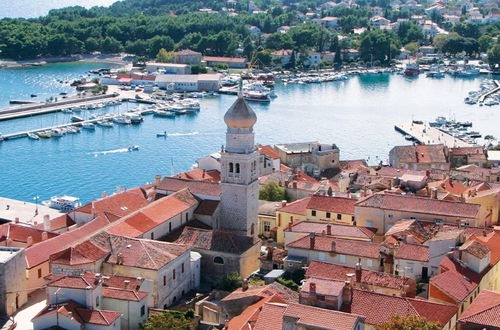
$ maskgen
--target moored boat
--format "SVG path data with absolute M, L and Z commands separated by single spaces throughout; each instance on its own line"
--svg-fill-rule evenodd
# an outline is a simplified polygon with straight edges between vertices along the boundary
M 50 199 L 51 200 L 43 201 L 42 204 L 44 205 L 54 209 L 60 210 L 64 212 L 69 212 L 79 207 L 81 207 L 81 203 L 79 198 L 65 195 L 66 196 L 55 196 Z

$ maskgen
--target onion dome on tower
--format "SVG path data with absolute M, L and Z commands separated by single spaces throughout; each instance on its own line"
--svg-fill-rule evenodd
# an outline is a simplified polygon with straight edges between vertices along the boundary
M 224 120 L 228 128 L 235 129 L 252 129 L 257 120 L 257 117 L 255 113 L 243 98 L 243 97 L 240 91 L 237 99 L 230 108 L 229 108 L 224 117 Z

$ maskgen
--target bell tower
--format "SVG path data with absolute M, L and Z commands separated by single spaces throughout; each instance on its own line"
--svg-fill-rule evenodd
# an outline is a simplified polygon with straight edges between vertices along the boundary
M 253 127 L 257 119 L 256 115 L 243 98 L 240 92 L 237 99 L 225 114 L 224 119 L 227 126 L 226 139 L 226 146 L 221 155 L 221 210 L 220 217 L 215 229 L 253 237 L 257 236 L 258 199 L 259 185 L 258 181 L 259 175 L 259 153 L 255 146 Z

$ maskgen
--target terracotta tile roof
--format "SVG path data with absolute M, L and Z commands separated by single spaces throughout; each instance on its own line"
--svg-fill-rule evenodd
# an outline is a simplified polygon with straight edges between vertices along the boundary
M 246 63 L 246 58 L 242 58 L 226 57 L 208 56 L 204 56 L 203 59 L 203 61 L 210 62 L 221 62 L 240 63 Z
M 359 315 L 355 315 L 338 311 L 331 310 L 299 304 L 289 304 L 283 314 L 285 318 L 289 318 L 296 319 L 296 324 L 304 328 L 313 327 L 318 327 L 323 329 L 348 330 L 355 329 L 355 326 L 365 318 Z
M 187 189 L 183 189 L 165 197 L 161 198 L 114 222 L 107 230 L 111 234 L 120 236 L 135 237 L 139 237 L 151 230 L 161 225 L 175 217 L 182 214 L 192 208 L 198 205 L 198 201 L 194 197 Z
M 41 312 L 36 315 L 33 319 L 53 314 L 58 313 L 68 318 L 71 312 L 72 314 L 72 318 L 76 321 L 81 324 L 87 323 L 92 324 L 108 326 L 114 323 L 118 319 L 120 318 L 121 314 L 120 312 L 109 311 L 101 310 L 90 310 L 82 307 L 72 300 L 56 305 L 47 305 Z
M 77 209 L 75 212 L 80 212 L 92 214 L 92 206 L 94 210 L 95 215 L 104 215 L 104 212 L 110 213 L 119 217 L 122 217 L 135 211 L 147 205 L 148 203 L 146 198 L 145 191 L 140 188 L 135 188 L 129 190 L 99 199 L 87 204 L 82 207 Z
M 361 290 L 353 289 L 352 294 L 352 303 L 349 305 L 344 305 L 343 310 L 349 312 L 365 316 L 366 318 L 365 323 L 371 325 L 380 325 L 388 321 L 392 317 L 397 315 L 402 316 L 414 315 L 422 317 L 428 320 L 438 322 L 443 327 L 448 323 L 457 312 L 457 307 L 453 305 L 444 304 L 432 302 L 425 300 L 394 296 L 365 291 Z
M 482 277 L 489 269 L 488 267 L 481 275 L 472 270 L 466 267 L 463 263 L 461 264 L 453 257 L 447 256 L 440 262 L 440 268 L 442 273 L 449 271 L 453 271 L 458 273 L 466 277 L 471 280 L 476 284 L 480 283 Z
M 380 255 L 380 243 L 375 243 L 357 240 L 341 239 L 325 236 L 315 235 L 315 239 L 314 250 L 319 251 L 333 252 L 333 248 L 332 245 L 335 244 L 335 253 L 339 254 L 343 254 L 376 259 L 378 259 Z M 306 235 L 287 244 L 287 248 L 311 249 L 310 242 L 310 235 Z
M 217 183 L 220 182 L 221 176 L 220 177 L 220 172 L 217 170 L 211 170 L 193 169 L 193 170 L 186 172 L 177 174 L 171 177 L 176 178 L 184 179 L 186 180 L 205 181 Z
M 319 234 L 324 233 L 328 233 L 327 227 L 330 226 L 331 236 L 340 237 L 347 237 L 360 239 L 371 240 L 375 236 L 375 232 L 365 227 L 361 227 L 348 225 L 336 224 L 332 224 L 324 222 L 312 221 L 300 221 L 295 223 L 290 227 L 284 230 L 291 232 L 308 233 L 315 233 Z
M 400 163 L 447 163 L 446 147 L 443 145 L 418 145 L 416 146 L 398 146 L 394 147 L 395 153 L 398 158 Z
M 42 241 L 42 233 L 46 231 L 39 229 L 20 223 L 6 223 L 1 225 L 0 226 L 0 242 L 9 240 L 13 242 L 20 243 L 27 243 L 28 237 L 32 237 L 33 245 Z M 47 232 L 47 238 L 52 238 L 58 236 L 58 233 Z
M 157 187 L 158 190 L 163 190 L 169 192 L 173 192 L 188 188 L 191 193 L 195 195 L 205 195 L 210 196 L 219 197 L 221 192 L 220 184 L 218 183 L 203 181 L 199 181 L 189 180 L 176 178 L 164 177 L 161 181 Z
M 382 166 L 381 168 L 376 171 L 377 175 L 387 177 L 393 178 L 396 177 L 400 177 L 400 178 L 405 175 L 415 176 L 419 177 L 426 176 L 426 171 L 422 171 L 406 169 L 400 169 L 389 166 Z
M 52 264 L 75 265 L 80 265 L 92 263 L 105 258 L 108 254 L 108 251 L 103 250 L 90 242 L 91 241 L 85 241 L 77 245 L 70 247 L 57 253 L 51 255 L 49 260 Z
M 123 289 L 138 291 L 144 280 L 143 278 L 138 278 L 125 276 L 113 275 L 101 275 L 100 278 L 103 283 L 103 287 Z M 80 275 L 85 278 L 89 281 L 94 280 L 97 274 L 87 272 Z
M 487 246 L 480 242 L 475 240 L 470 240 L 463 244 L 459 249 L 468 253 L 480 259 L 482 259 L 486 257 L 490 252 L 490 250 Z
M 329 212 L 347 214 L 354 215 L 354 204 L 357 200 L 355 199 L 339 197 L 335 197 L 318 195 L 313 195 L 309 201 L 307 207 L 308 209 L 325 211 Z
M 407 212 L 460 217 L 461 218 L 475 218 L 478 214 L 481 205 L 458 202 L 452 202 L 406 195 L 407 196 L 389 194 L 377 193 L 358 201 L 355 205 L 357 207 L 368 207 Z
M 286 304 L 274 303 L 270 302 L 264 304 L 258 316 L 257 320 L 253 329 L 256 330 L 282 330 L 283 326 L 283 315 L 286 309 L 287 305 Z
M 180 244 L 184 244 L 193 248 L 196 249 L 210 250 L 235 254 L 240 254 L 246 251 L 254 245 L 256 244 L 252 237 L 244 236 L 225 232 L 201 229 L 189 227 L 185 227 L 180 236 L 176 242 Z
M 289 203 L 283 207 L 280 208 L 276 211 L 302 215 L 306 215 L 307 206 L 311 198 L 307 196 L 307 198 L 300 199 L 296 201 Z
M 51 231 L 55 231 L 72 226 L 72 225 L 76 224 L 67 213 L 58 217 L 54 218 L 49 221 L 49 228 Z M 45 224 L 41 223 L 37 225 L 36 224 L 36 228 L 44 230 L 44 225 Z
M 472 281 L 472 280 L 457 272 L 452 270 L 441 273 L 435 276 L 430 279 L 430 285 L 434 285 L 439 289 L 457 302 L 461 302 L 469 296 L 476 289 L 478 285 Z
M 160 269 L 178 257 L 189 251 L 189 247 L 179 244 L 143 239 L 136 239 L 116 236 L 105 233 L 100 233 L 90 238 L 90 241 L 94 244 L 105 250 L 110 251 L 110 255 L 105 263 L 114 264 L 118 264 L 131 267 L 156 270 Z
M 148 294 L 147 292 L 146 292 L 130 290 L 117 288 L 108 288 L 104 287 L 102 290 L 103 297 L 107 298 L 120 300 L 135 301 L 137 302 L 142 300 L 149 295 Z
M 355 274 L 355 268 L 317 261 L 311 261 L 305 273 L 306 277 L 319 277 L 332 280 L 343 281 L 347 280 L 347 274 Z M 407 277 L 397 276 L 391 274 L 362 269 L 361 278 L 361 282 L 370 285 L 401 290 L 407 285 L 415 281 Z
M 220 203 L 219 201 L 209 200 L 202 200 L 199 204 L 197 208 L 195 209 L 194 214 L 205 215 L 210 216 L 214 215 L 214 214 L 218 207 Z
M 99 283 L 93 279 L 81 276 L 56 275 L 57 276 L 50 276 L 47 280 L 46 286 L 50 287 L 71 288 L 76 289 L 84 289 L 89 288 L 93 289 L 97 287 Z
M 342 172 L 367 172 L 368 170 L 368 165 L 364 159 L 360 159 L 362 160 L 350 160 L 340 161 L 339 166 Z
M 396 250 L 394 257 L 396 259 L 402 259 L 423 262 L 429 262 L 429 247 L 424 245 L 402 243 Z
M 432 237 L 430 230 L 428 228 L 424 228 L 424 223 L 413 219 L 403 220 L 399 220 L 385 233 L 385 237 L 392 236 L 405 240 L 409 236 L 413 239 L 421 244 L 426 241 Z
M 460 195 L 464 193 L 468 188 L 460 183 L 449 178 L 446 179 L 438 181 L 430 182 L 427 184 L 429 188 L 435 188 L 449 192 L 455 195 Z
M 254 297 L 268 297 L 276 295 L 282 299 L 287 302 L 299 302 L 299 294 L 296 292 L 276 282 L 267 285 L 254 287 L 250 287 L 246 290 L 239 288 L 235 290 L 221 300 L 225 302 L 230 302 L 238 300 L 243 298 Z
M 306 293 L 311 294 L 315 294 L 325 296 L 333 296 L 338 297 L 342 295 L 343 289 L 345 285 L 345 280 L 337 281 L 336 280 L 324 279 L 320 277 L 310 277 L 304 281 L 303 281 L 302 285 L 300 289 L 301 294 Z M 315 290 L 311 292 L 311 284 L 315 284 Z
M 474 300 L 472 303 L 458 319 L 458 323 L 465 326 L 480 326 L 486 328 L 490 327 L 493 328 L 500 328 L 500 293 L 486 290 L 483 290 Z
M 266 145 L 267 146 L 261 145 L 259 145 L 259 151 L 261 155 L 265 155 L 272 159 L 280 159 L 280 158 L 279 154 L 275 151 L 273 147 Z
M 485 245 L 489 248 L 491 252 L 490 259 L 490 266 L 493 266 L 497 264 L 500 260 L 500 230 L 494 230 L 494 232 L 486 236 L 480 236 L 478 235 L 474 237 L 474 239 L 479 241 Z
M 224 329 L 229 330 L 253 330 L 258 319 L 263 306 L 267 303 L 271 302 L 276 303 L 285 303 L 285 301 L 278 296 L 271 293 L 272 294 L 263 297 L 258 301 L 244 309 L 240 315 L 234 317 L 226 323 Z
M 484 157 L 485 161 L 486 160 L 486 156 L 483 147 L 456 147 L 454 148 L 450 148 L 449 150 L 450 154 L 455 155 L 463 155 Z
M 109 221 L 103 216 L 98 216 L 98 217 L 79 227 L 63 233 L 56 237 L 41 242 L 30 247 L 25 250 L 25 255 L 28 269 L 48 261 L 50 256 L 72 245 L 81 240 L 91 236 L 93 234 L 102 230 L 102 228 L 109 224 Z

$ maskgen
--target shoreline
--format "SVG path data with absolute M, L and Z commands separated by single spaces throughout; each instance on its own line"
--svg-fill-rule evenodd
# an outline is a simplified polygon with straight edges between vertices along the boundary
M 132 65 L 131 61 L 126 59 L 130 56 L 125 54 L 103 55 L 98 55 L 87 54 L 81 55 L 59 57 L 47 57 L 31 60 L 23 60 L 15 61 L 17 60 L 0 59 L 0 69 L 8 69 L 25 68 L 42 66 L 50 64 L 77 62 L 98 63 L 118 65 L 121 68 L 126 68 Z

